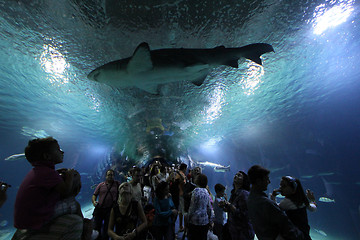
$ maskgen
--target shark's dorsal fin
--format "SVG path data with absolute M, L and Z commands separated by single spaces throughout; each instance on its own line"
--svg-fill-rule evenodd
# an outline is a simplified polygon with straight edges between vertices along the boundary
M 142 72 L 151 71 L 149 70 L 153 69 L 153 64 L 151 59 L 151 55 L 149 46 L 147 43 L 143 42 L 137 47 L 127 66 L 127 72 L 131 74 Z

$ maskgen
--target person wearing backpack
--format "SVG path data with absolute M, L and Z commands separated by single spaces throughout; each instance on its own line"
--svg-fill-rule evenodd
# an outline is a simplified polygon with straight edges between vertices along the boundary
M 107 232 L 110 214 L 112 207 L 117 203 L 118 195 L 118 188 L 120 184 L 118 181 L 114 180 L 114 171 L 110 169 L 106 173 L 106 180 L 97 186 L 92 197 L 92 202 L 95 207 L 93 214 L 94 220 L 94 230 L 97 230 L 99 233 L 97 240 L 108 240 L 109 238 Z

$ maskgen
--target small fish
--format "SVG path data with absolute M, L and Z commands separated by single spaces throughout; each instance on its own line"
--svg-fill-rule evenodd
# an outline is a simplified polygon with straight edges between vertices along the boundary
M 90 187 L 91 189 L 95 189 L 98 185 L 99 184 L 95 184 Z
M 332 172 L 322 172 L 324 173 L 319 173 L 318 176 L 330 176 L 336 174 Z
M 334 185 L 341 185 L 343 183 L 339 182 L 328 182 L 329 184 Z
M 316 232 L 325 237 L 327 237 L 327 235 L 324 231 L 316 229 L 314 229 Z
M 25 153 L 20 153 L 22 154 L 15 154 L 8 157 L 3 160 L 7 161 L 14 161 L 18 160 L 25 159 Z
M 90 174 L 83 172 L 81 172 L 80 175 L 83 176 L 88 176 Z
M 213 167 L 215 168 L 216 167 L 221 169 L 222 168 L 230 168 L 230 164 L 229 166 L 224 166 L 220 164 L 213 163 L 211 162 L 206 161 L 204 162 L 197 162 L 198 165 Z
M 276 198 L 282 199 L 286 197 L 280 194 L 279 194 L 275 196 L 277 197 Z
M 286 166 L 282 167 L 279 167 L 269 168 L 270 172 L 272 173 L 283 170 L 283 168 L 284 170 Z
M 227 166 L 225 167 L 226 166 L 222 167 L 215 167 L 213 168 L 215 172 L 223 172 L 230 171 L 230 165 Z
M 95 208 L 90 208 L 86 210 L 85 211 L 85 212 L 89 212 L 93 210 Z
M 301 176 L 300 178 L 309 179 L 315 177 L 312 175 L 303 175 L 305 176 Z
M 321 154 L 319 154 L 316 150 L 312 149 L 306 149 L 305 153 L 311 155 L 317 156 L 321 156 Z
M 4 220 L 0 222 L 0 227 L 6 227 L 8 225 L 8 221 L 6 220 Z
M 325 197 L 321 197 L 320 196 L 319 201 L 326 203 L 335 203 L 335 201 L 336 200 Z

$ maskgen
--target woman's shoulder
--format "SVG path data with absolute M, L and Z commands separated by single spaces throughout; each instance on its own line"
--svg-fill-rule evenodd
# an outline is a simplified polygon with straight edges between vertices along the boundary
M 295 203 L 291 200 L 289 198 L 285 198 L 279 203 L 279 207 L 283 210 L 293 210 L 297 209 L 297 207 Z

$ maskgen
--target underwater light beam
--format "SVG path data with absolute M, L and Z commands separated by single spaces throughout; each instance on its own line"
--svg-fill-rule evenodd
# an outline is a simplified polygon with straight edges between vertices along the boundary
M 50 45 L 43 45 L 44 51 L 41 55 L 41 64 L 46 72 L 54 75 L 61 78 L 61 80 L 59 79 L 56 81 L 60 81 L 63 83 L 68 83 L 68 80 L 62 76 L 67 68 L 69 67 L 64 57 L 60 52 Z
M 314 34 L 319 35 L 323 33 L 329 28 L 337 26 L 345 22 L 351 14 L 352 13 L 354 9 L 351 4 L 355 1 L 351 0 L 349 1 L 341 2 L 339 5 L 335 6 L 330 9 L 326 11 L 325 8 L 324 10 L 325 6 L 324 4 L 319 5 L 315 10 L 314 17 Z

